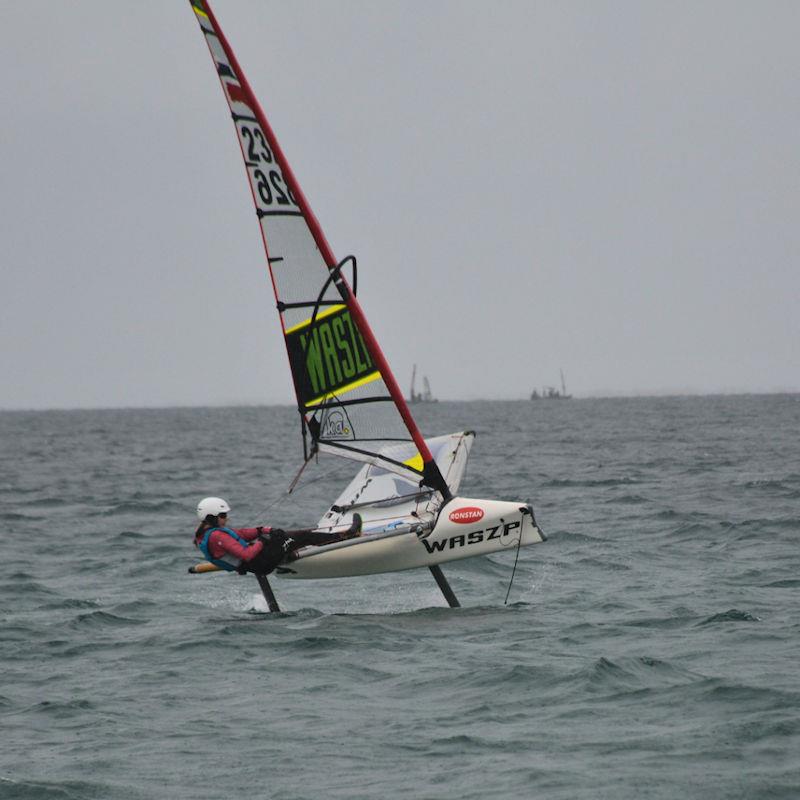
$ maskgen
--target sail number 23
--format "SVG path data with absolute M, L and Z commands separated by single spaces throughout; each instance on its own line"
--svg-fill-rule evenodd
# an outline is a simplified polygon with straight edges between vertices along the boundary
M 273 154 L 260 127 L 251 128 L 243 124 L 240 128 L 245 157 L 248 167 L 254 167 L 252 174 L 254 186 L 262 203 L 269 206 L 274 204 L 286 206 L 297 205 L 297 201 L 277 167 Z

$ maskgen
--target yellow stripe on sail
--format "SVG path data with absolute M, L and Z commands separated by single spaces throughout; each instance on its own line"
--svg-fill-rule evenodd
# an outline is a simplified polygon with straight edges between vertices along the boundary
M 307 407 L 319 404 L 329 399 L 337 397 L 354 390 L 362 386 L 380 379 L 381 375 L 379 371 L 375 371 L 356 381 L 336 389 L 335 391 L 327 393 L 310 400 L 306 404 Z
M 202 6 L 200 2 L 193 2 L 192 5 L 194 11 L 198 14 L 208 19 L 208 16 Z
M 409 459 L 403 462 L 404 464 L 412 469 L 421 473 L 424 468 L 424 462 L 422 458 L 421 454 L 417 453 L 416 455 Z
M 337 305 L 331 306 L 316 315 L 315 322 L 339 311 L 345 308 L 345 304 L 339 304 Z M 311 318 L 310 318 L 289 328 L 284 331 L 285 335 L 288 335 L 297 331 L 311 324 Z

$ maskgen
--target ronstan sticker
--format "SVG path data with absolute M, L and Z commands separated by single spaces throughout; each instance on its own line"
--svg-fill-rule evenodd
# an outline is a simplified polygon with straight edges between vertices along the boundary
M 480 508 L 476 507 L 464 507 L 453 510 L 449 515 L 449 520 L 452 522 L 462 524 L 468 524 L 476 522 L 482 519 L 484 515 L 484 511 Z

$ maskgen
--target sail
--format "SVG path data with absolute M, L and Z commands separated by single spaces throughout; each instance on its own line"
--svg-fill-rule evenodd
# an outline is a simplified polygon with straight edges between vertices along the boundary
M 357 275 L 355 257 L 337 262 L 297 182 L 271 128 L 207 2 L 203 0 L 190 0 L 211 54 L 232 115 L 260 225 L 302 423 L 304 450 L 306 459 L 319 449 L 375 464 L 407 476 L 448 496 L 450 490 L 412 417 L 396 381 L 356 298 Z
M 403 525 L 432 524 L 441 506 L 441 498 L 430 489 L 420 488 L 417 482 L 387 470 L 376 464 L 365 464 L 318 522 L 317 528 L 322 530 L 347 528 L 351 524 L 355 510 L 362 516 L 365 534 L 378 530 L 389 530 Z M 431 438 L 426 440 L 432 454 L 453 495 L 457 494 L 466 469 L 467 460 L 474 440 L 474 432 L 467 431 Z

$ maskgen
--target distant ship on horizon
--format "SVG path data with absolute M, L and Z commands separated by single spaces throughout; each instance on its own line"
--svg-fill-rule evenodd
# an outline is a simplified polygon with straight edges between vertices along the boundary
M 415 388 L 416 372 L 417 367 L 415 363 L 412 371 L 412 375 L 409 399 L 409 403 L 430 402 L 439 402 L 432 395 L 429 381 L 427 376 L 423 376 L 423 390 L 421 393 L 417 393 Z
M 560 370 L 561 386 L 561 391 L 552 386 L 543 386 L 540 394 L 535 388 L 531 393 L 530 400 L 551 399 L 560 400 L 571 399 L 573 395 L 567 394 L 566 390 L 563 370 Z

